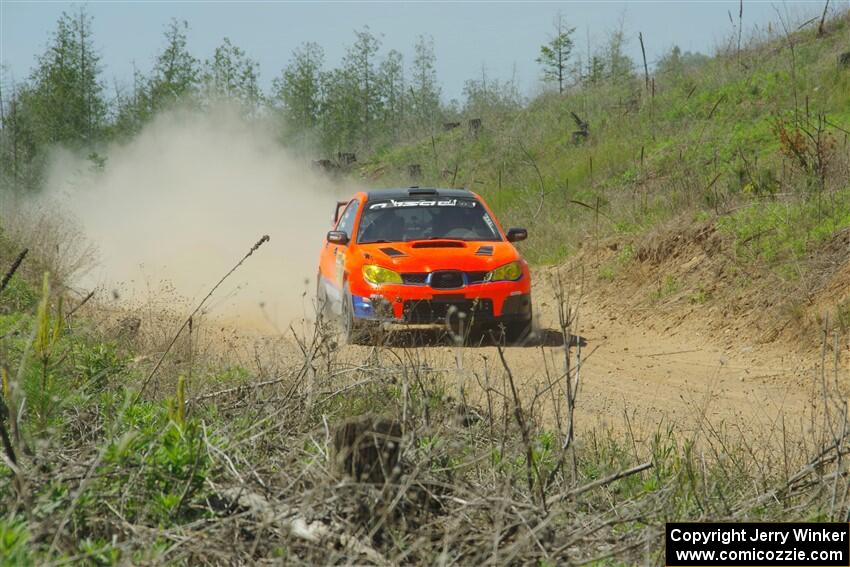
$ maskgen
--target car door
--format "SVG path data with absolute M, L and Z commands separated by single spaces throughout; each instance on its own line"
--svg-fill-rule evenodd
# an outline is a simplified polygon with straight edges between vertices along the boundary
M 325 245 L 322 251 L 322 261 L 321 269 L 328 297 L 338 309 L 340 303 L 343 280 L 345 276 L 345 260 L 349 247 L 354 239 L 354 221 L 357 215 L 357 208 L 360 202 L 356 199 L 352 199 L 348 204 L 333 229 L 346 233 L 349 239 L 348 244 L 336 244 L 325 239 Z
M 320 253 L 319 268 L 320 286 L 327 286 L 335 281 L 335 256 L 336 248 L 328 241 L 326 236 Z M 335 207 L 330 230 L 335 230 L 340 221 L 340 208 L 349 206 L 350 202 L 338 202 Z
M 359 202 L 356 198 L 350 202 L 341 215 L 336 227 L 337 231 L 345 232 L 350 240 L 347 244 L 342 244 L 328 243 L 333 259 L 333 280 L 337 289 L 342 289 L 345 273 L 345 266 L 346 256 L 355 239 L 354 230 L 354 225 Z

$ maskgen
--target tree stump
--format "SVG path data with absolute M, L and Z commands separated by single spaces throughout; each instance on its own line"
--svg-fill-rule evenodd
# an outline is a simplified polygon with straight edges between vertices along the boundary
M 338 157 L 338 161 L 341 166 L 347 166 L 357 162 L 355 153 L 345 152 L 339 152 L 337 156 Z
M 408 175 L 411 180 L 417 180 L 421 178 L 422 174 L 421 165 L 419 164 L 408 164 Z
M 334 464 L 339 473 L 350 476 L 360 482 L 382 484 L 400 475 L 399 462 L 401 451 L 402 433 L 400 424 L 394 420 L 372 415 L 365 415 L 350 419 L 336 427 L 333 434 Z
M 470 134 L 477 136 L 482 128 L 482 120 L 479 118 L 468 119 L 468 129 Z
M 580 118 L 575 112 L 571 112 L 572 117 L 578 128 L 579 129 L 572 133 L 572 140 L 574 145 L 578 145 L 585 141 L 589 138 L 589 123 Z

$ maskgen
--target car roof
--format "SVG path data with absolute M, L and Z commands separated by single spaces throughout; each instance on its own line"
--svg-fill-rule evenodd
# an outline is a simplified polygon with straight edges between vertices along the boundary
M 393 188 L 369 190 L 366 194 L 368 200 L 397 199 L 429 197 L 458 198 L 477 198 L 477 195 L 465 189 L 447 188 L 437 188 L 413 186 L 405 188 Z

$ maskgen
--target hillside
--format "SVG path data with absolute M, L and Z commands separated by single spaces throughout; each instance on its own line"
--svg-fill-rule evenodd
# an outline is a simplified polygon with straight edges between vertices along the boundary
M 535 264 L 557 264 L 579 252 L 589 276 L 618 289 L 626 282 L 637 283 L 638 304 L 663 311 L 680 305 L 697 306 L 702 314 L 720 310 L 719 324 L 743 317 L 737 328 L 757 324 L 761 340 L 770 340 L 790 327 L 803 326 L 803 335 L 822 325 L 825 312 L 843 334 L 848 328 L 848 290 L 839 283 L 847 258 L 843 233 L 850 224 L 850 63 L 850 16 L 846 13 L 828 23 L 820 36 L 816 20 L 787 36 L 778 28 L 739 50 L 731 47 L 711 58 L 669 54 L 647 80 L 637 75 L 614 84 L 580 85 L 562 94 L 541 95 L 523 110 L 464 118 L 480 118 L 484 127 L 475 133 L 464 124 L 414 143 L 381 151 L 359 171 L 369 182 L 384 185 L 415 183 L 464 186 L 484 195 L 508 225 L 529 226 L 533 236 L 522 250 Z M 583 138 L 572 113 L 588 125 L 589 137 Z M 410 164 L 420 168 L 422 176 L 409 177 Z M 820 344 L 818 329 L 809 337 Z

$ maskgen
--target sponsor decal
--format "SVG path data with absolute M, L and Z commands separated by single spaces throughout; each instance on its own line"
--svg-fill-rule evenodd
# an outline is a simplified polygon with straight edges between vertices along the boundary
M 427 207 L 451 207 L 474 208 L 478 205 L 475 201 L 466 199 L 442 199 L 420 200 L 401 200 L 389 199 L 391 200 L 373 203 L 369 205 L 369 210 L 376 210 L 392 208 Z
M 494 235 L 497 234 L 497 231 L 494 223 L 487 213 L 485 213 L 482 218 L 488 226 Z
M 334 251 L 335 259 L 335 277 L 337 285 L 342 288 L 344 276 L 345 268 L 345 254 L 337 249 Z

